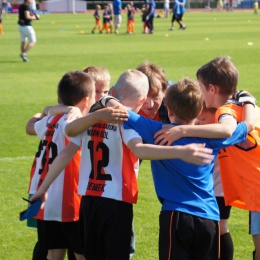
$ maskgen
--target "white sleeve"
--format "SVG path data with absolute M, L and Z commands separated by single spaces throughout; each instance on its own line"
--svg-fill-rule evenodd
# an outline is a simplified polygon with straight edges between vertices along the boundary
M 75 144 L 80 147 L 82 146 L 82 139 L 84 132 L 74 137 L 71 137 L 70 140 L 72 142 Z
M 236 119 L 232 116 L 228 114 L 224 114 L 220 116 L 218 122 L 219 124 L 222 120 L 227 119 L 232 119 L 237 123 Z
M 34 125 L 34 129 L 39 138 L 42 139 L 44 138 L 46 128 L 46 124 L 49 117 L 50 116 L 46 116 L 44 117 L 40 120 L 35 123 Z
M 133 139 L 134 138 L 138 138 L 142 139 L 141 137 L 135 130 L 131 129 L 124 129 L 122 126 L 121 128 L 122 134 L 122 138 L 125 144 L 127 145 L 129 141 Z

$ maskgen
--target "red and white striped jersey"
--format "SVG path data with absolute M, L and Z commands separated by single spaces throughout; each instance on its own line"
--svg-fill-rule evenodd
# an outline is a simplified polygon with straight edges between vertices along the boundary
M 134 138 L 141 138 L 138 133 L 131 129 L 125 129 L 121 126 L 117 124 L 109 124 L 102 122 L 100 122 L 76 137 L 71 139 L 75 144 L 82 147 L 82 157 L 80 166 L 79 189 L 79 194 L 84 195 L 103 197 L 109 198 L 130 203 L 136 203 L 138 192 L 137 177 L 139 166 L 139 161 L 133 154 L 127 146 L 127 143 Z
M 43 220 L 51 220 L 63 222 L 69 222 L 79 220 L 79 209 L 81 196 L 77 194 L 80 159 L 80 152 L 79 150 L 72 160 L 51 185 L 48 190 L 48 198 L 44 207 L 35 218 Z M 43 181 L 55 157 L 65 148 L 69 141 L 64 134 L 64 129 L 66 125 L 65 115 L 60 115 L 58 116 L 46 116 L 35 124 L 35 130 L 38 136 L 42 139 L 35 157 L 31 172 L 28 194 L 34 194 Z

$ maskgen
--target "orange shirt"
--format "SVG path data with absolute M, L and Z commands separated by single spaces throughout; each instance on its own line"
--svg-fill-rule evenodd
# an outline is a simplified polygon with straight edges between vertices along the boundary
M 260 212 L 260 111 L 259 107 L 255 107 L 256 115 L 255 129 L 247 135 L 247 140 L 244 142 L 234 146 L 221 150 L 218 156 L 225 201 L 226 205 L 231 205 L 240 208 Z M 228 103 L 221 107 L 217 110 L 215 119 L 217 123 L 221 115 L 228 114 L 233 116 L 238 122 L 242 122 L 243 112 L 243 107 L 239 105 L 231 103 Z

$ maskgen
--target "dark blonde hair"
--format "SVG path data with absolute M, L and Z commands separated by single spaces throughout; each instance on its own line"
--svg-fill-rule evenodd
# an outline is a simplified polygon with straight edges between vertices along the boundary
M 157 65 L 153 63 L 150 63 L 146 61 L 147 62 L 144 62 L 137 67 L 137 70 L 140 71 L 146 75 L 148 79 L 149 83 L 149 91 L 153 91 L 158 94 L 161 89 L 163 92 L 167 89 L 168 83 L 165 73 L 163 69 Z M 161 88 L 160 90 L 158 84 L 158 79 L 161 83 Z
M 109 83 L 110 83 L 111 78 L 109 73 L 107 69 L 99 66 L 89 66 L 85 68 L 84 67 L 83 72 L 85 72 L 92 76 L 97 81 L 105 81 Z
M 95 90 L 95 81 L 92 76 L 88 74 L 81 71 L 72 71 L 65 74 L 60 81 L 58 85 L 58 99 L 65 105 L 74 106 L 76 105 L 84 98 L 91 96 Z
M 188 122 L 194 119 L 198 116 L 201 111 L 203 104 L 203 95 L 200 89 L 198 82 L 192 79 L 185 78 L 180 81 L 175 83 L 168 88 L 166 92 L 165 98 L 165 102 L 168 108 L 173 112 L 175 116 L 182 120 Z
M 234 64 L 232 62 L 230 57 L 226 56 L 227 57 L 217 57 L 201 67 L 197 72 L 197 78 L 205 85 L 206 89 L 208 89 L 210 84 L 218 86 L 220 91 L 219 94 L 228 95 L 233 95 L 235 92 L 237 87 L 238 81 L 238 71 Z

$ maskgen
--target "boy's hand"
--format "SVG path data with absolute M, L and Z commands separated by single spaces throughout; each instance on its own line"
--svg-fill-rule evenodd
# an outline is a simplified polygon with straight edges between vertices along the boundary
M 119 124 L 124 122 L 128 120 L 129 115 L 126 110 L 121 108 L 120 110 L 118 106 L 117 107 L 111 108 L 110 107 L 99 110 L 93 113 L 98 113 L 98 115 L 101 121 L 103 121 L 107 123 L 114 123 Z
M 30 199 L 31 202 L 35 201 L 39 199 L 39 200 L 43 201 L 41 208 L 41 209 L 43 208 L 46 201 L 48 197 L 47 192 L 45 192 L 40 189 L 36 191 L 36 192 Z
M 77 107 L 72 106 L 67 108 L 70 109 L 70 110 L 67 115 L 66 120 L 74 120 L 74 119 L 82 117 L 82 114 L 79 108 Z
M 209 164 L 214 160 L 214 156 L 212 154 L 213 150 L 208 148 L 205 148 L 205 144 L 189 144 L 184 146 L 183 147 L 183 155 L 181 159 L 184 161 L 189 163 L 198 165 Z
M 175 141 L 183 137 L 183 133 L 180 127 L 178 126 L 168 125 L 164 125 L 162 129 L 155 133 L 154 138 L 155 138 L 155 142 L 154 143 L 159 145 L 163 145 L 165 144 L 169 146 Z

